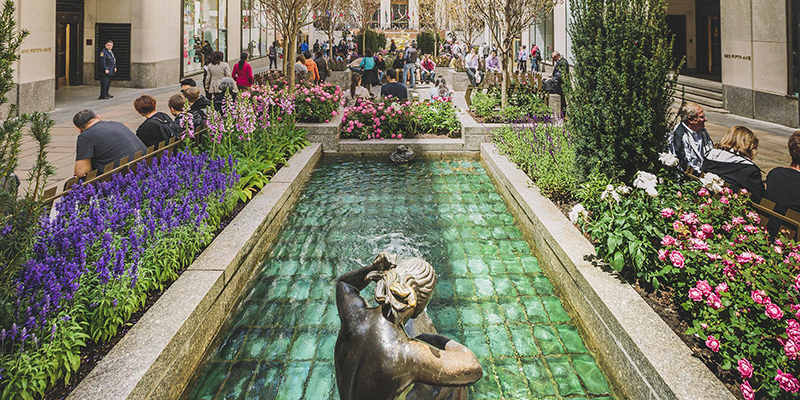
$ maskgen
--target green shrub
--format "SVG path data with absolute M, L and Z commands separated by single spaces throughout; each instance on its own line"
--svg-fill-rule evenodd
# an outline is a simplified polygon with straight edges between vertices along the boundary
M 426 134 L 445 135 L 451 137 L 460 137 L 461 125 L 457 115 L 460 110 L 450 101 L 433 101 L 428 103 L 418 103 L 411 106 L 410 114 L 413 115 L 416 127 L 415 135 Z
M 669 75 L 676 67 L 672 54 L 672 37 L 667 35 L 666 14 L 667 7 L 664 0 L 615 0 L 597 1 L 581 0 L 573 3 L 571 10 L 572 22 L 569 26 L 575 65 L 581 65 L 565 78 L 564 87 L 568 103 L 569 126 L 575 137 L 579 169 L 584 178 L 594 170 L 603 172 L 612 178 L 631 179 L 638 170 L 652 170 L 658 158 L 658 153 L 665 145 L 665 134 L 671 126 L 670 111 L 677 75 L 670 79 Z
M 374 30 L 367 28 L 366 31 L 366 42 L 363 41 L 363 35 L 361 34 L 356 35 L 356 42 L 359 48 L 357 52 L 362 55 L 365 49 L 370 49 L 374 52 L 380 51 L 385 48 L 386 44 L 386 37 L 384 33 L 379 34 Z M 365 45 L 362 49 L 362 42 Z
M 494 142 L 501 153 L 505 155 L 529 176 L 545 196 L 557 201 L 571 201 L 578 187 L 577 172 L 573 143 L 567 130 L 562 126 L 556 125 L 549 116 L 544 119 L 529 123 L 507 125 L 494 131 Z
M 417 37 L 417 48 L 420 54 L 434 54 L 436 43 L 440 42 L 439 41 L 439 34 L 432 31 L 422 31 Z
M 477 116 L 485 118 L 492 117 L 495 113 L 495 108 L 499 106 L 500 102 L 498 97 L 483 93 L 479 91 L 477 91 L 472 94 L 470 107 Z

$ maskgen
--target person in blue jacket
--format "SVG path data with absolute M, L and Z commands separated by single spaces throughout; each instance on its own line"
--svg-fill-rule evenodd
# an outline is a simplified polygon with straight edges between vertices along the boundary
M 100 65 L 103 70 L 100 78 L 101 91 L 99 99 L 109 99 L 114 97 L 109 94 L 110 81 L 110 77 L 114 75 L 117 71 L 115 57 L 112 51 L 113 47 L 113 41 L 109 40 L 105 43 L 105 47 L 100 54 Z

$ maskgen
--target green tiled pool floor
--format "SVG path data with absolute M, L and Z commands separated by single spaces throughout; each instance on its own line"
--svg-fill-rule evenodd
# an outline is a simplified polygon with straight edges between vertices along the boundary
M 334 300 L 336 276 L 371 262 L 380 250 L 424 258 L 433 265 L 439 275 L 436 290 L 427 310 L 440 333 L 468 346 L 481 361 L 485 376 L 470 388 L 470 399 L 612 399 L 608 384 L 548 281 L 488 176 L 478 162 L 458 161 L 420 161 L 406 167 L 375 160 L 327 159 L 320 163 L 296 208 L 256 277 L 249 292 L 218 341 L 219 345 L 196 372 L 186 397 L 192 399 L 337 399 L 332 352 L 340 325 Z M 371 300 L 372 285 L 361 294 Z

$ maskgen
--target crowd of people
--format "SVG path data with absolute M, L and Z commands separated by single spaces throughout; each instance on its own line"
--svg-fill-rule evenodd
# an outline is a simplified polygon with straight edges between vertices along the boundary
M 783 215 L 789 209 L 800 212 L 800 131 L 796 131 L 788 140 L 788 149 L 792 161 L 788 167 L 773 168 L 763 181 L 762 171 L 754 162 L 758 150 L 759 140 L 752 130 L 744 126 L 732 126 L 719 142 L 714 143 L 705 127 L 707 119 L 704 109 L 699 104 L 689 103 L 681 111 L 681 120 L 669 134 L 667 140 L 668 151 L 678 159 L 678 168 L 682 171 L 691 170 L 697 177 L 704 173 L 714 173 L 725 181 L 735 193 L 744 188 L 749 192 L 753 202 L 758 203 L 764 198 L 776 203 L 774 211 Z M 779 227 L 772 224 L 770 228 L 773 234 Z

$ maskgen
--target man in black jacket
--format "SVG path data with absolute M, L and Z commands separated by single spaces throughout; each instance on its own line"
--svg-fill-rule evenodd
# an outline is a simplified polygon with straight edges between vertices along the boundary
M 681 171 L 685 171 L 687 166 L 691 166 L 697 176 L 699 176 L 703 170 L 703 165 L 707 153 L 712 149 L 713 143 L 705 127 L 706 117 L 703 108 L 699 105 L 695 103 L 687 103 L 681 111 L 681 122 L 668 134 L 667 141 L 668 152 L 676 156 L 679 161 L 678 167 Z
M 569 65 L 566 59 L 562 57 L 558 51 L 554 51 L 551 56 L 555 66 L 550 79 L 546 80 L 543 84 L 543 90 L 549 93 L 553 93 L 563 95 L 562 82 L 563 84 L 563 75 L 569 73 Z
M 107 99 L 115 97 L 109 94 L 110 77 L 114 75 L 117 71 L 115 57 L 112 51 L 113 45 L 113 41 L 109 40 L 105 43 L 105 47 L 100 54 L 100 65 L 103 70 L 100 81 L 101 91 L 99 99 Z
M 328 70 L 327 61 L 323 54 L 322 50 L 317 50 L 315 53 L 315 57 L 314 61 L 317 66 L 320 79 L 319 82 L 322 83 L 324 82 L 328 75 Z

